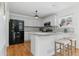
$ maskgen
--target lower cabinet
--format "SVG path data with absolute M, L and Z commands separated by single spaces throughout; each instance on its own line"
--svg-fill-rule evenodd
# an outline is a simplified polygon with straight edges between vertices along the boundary
M 28 41 L 31 40 L 31 32 L 24 32 L 24 41 Z

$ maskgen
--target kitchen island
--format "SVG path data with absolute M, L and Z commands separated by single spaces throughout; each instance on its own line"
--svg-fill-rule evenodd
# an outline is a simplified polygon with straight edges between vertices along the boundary
M 73 33 L 65 33 L 61 32 L 57 33 L 49 32 L 33 32 L 35 33 L 31 33 L 31 51 L 34 56 L 50 56 L 54 55 L 54 51 L 55 47 L 54 49 L 54 44 L 55 40 L 60 39 L 66 37 L 73 37 Z

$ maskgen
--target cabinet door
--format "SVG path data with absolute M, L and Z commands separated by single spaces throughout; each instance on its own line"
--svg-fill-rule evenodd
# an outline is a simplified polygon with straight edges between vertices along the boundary
M 54 38 L 51 36 L 44 36 L 46 37 L 42 37 L 40 38 L 39 36 L 39 40 L 38 38 L 36 42 L 39 42 L 35 45 L 39 48 L 37 50 L 39 51 L 36 51 L 39 56 L 49 56 L 53 54 L 54 50 Z
M 28 39 L 28 33 L 26 32 L 24 32 L 24 41 L 27 41 Z

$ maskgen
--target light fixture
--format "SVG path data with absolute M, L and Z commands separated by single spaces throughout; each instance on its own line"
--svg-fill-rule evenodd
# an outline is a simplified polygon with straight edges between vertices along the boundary
M 39 17 L 37 14 L 38 11 L 36 9 L 35 13 L 36 11 L 36 15 L 34 16 L 37 20 Z

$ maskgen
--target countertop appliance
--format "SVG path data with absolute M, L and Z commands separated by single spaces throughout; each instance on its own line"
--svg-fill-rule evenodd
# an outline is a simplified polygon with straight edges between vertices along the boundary
M 42 27 L 41 26 L 40 31 L 45 32 L 52 32 L 53 30 L 52 29 L 51 22 L 46 22 L 45 24 L 44 22 L 44 27 Z

